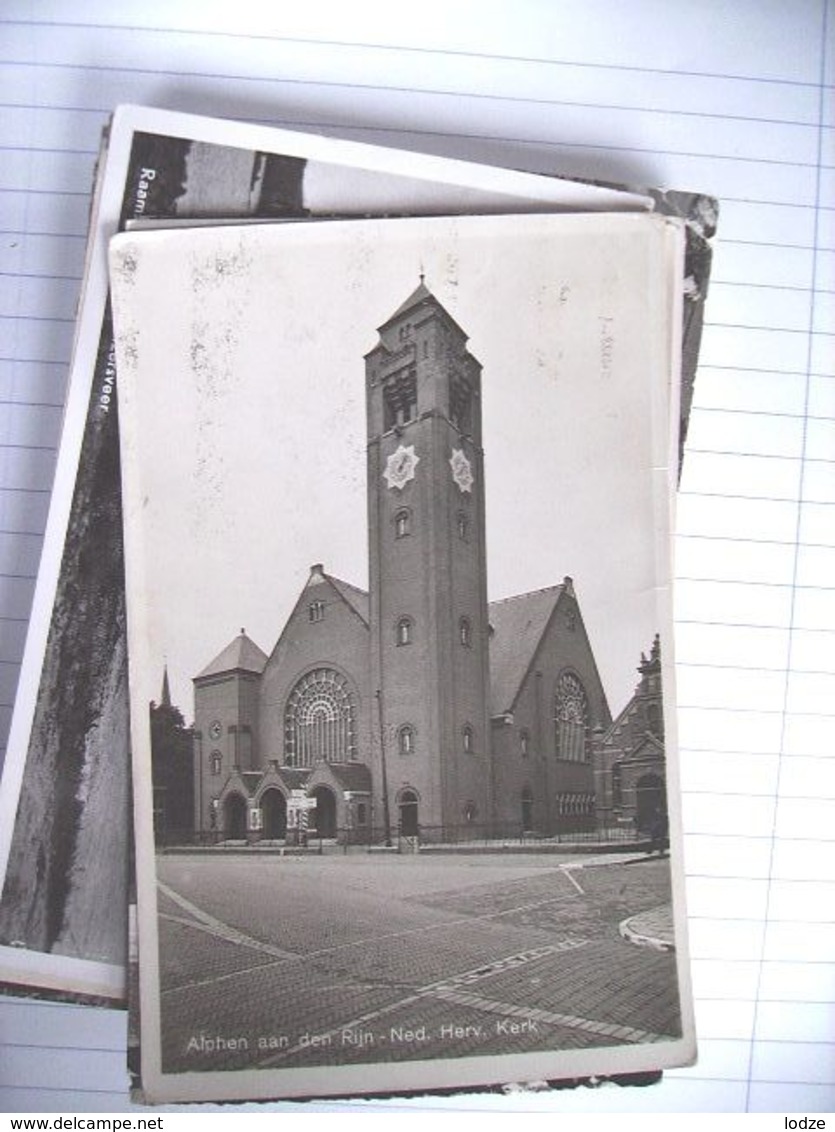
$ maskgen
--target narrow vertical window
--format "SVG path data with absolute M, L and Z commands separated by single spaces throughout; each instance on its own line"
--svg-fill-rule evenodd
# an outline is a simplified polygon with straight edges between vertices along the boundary
M 416 373 L 414 369 L 408 369 L 391 376 L 386 382 L 383 393 L 384 405 L 384 429 L 388 431 L 397 426 L 401 426 L 412 420 L 416 414 L 417 402 L 417 388 Z
M 462 617 L 459 622 L 459 639 L 462 646 L 469 648 L 471 645 L 471 624 L 468 618 Z
M 520 796 L 521 806 L 521 822 L 523 832 L 529 832 L 533 827 L 533 796 L 530 787 L 526 785 L 523 789 Z
M 412 640 L 412 622 L 408 617 L 404 617 L 398 620 L 396 631 L 396 642 L 398 646 L 403 646 L 411 644 Z

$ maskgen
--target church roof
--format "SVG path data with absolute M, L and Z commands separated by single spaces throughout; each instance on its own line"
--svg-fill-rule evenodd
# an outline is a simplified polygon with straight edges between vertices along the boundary
M 362 793 L 367 793 L 371 791 L 371 776 L 369 768 L 365 764 L 357 763 L 329 763 L 326 770 L 334 777 L 344 790 L 349 790 Z
M 279 765 L 275 767 L 275 773 L 288 789 L 303 789 L 310 775 L 310 768 L 303 768 L 289 767 L 286 765 Z
M 419 285 L 386 321 L 387 323 L 392 321 L 427 299 L 437 302 L 421 278 Z
M 426 286 L 421 276 L 420 283 L 406 299 L 378 329 L 380 333 L 394 321 L 413 309 L 427 303 L 443 313 L 448 320 L 467 338 L 464 332 L 449 312 Z
M 195 679 L 200 679 L 234 671 L 243 671 L 259 674 L 264 670 L 268 657 L 246 634 L 242 628 L 237 637 L 221 651 L 209 665 L 201 671 Z
M 342 598 L 364 623 L 367 629 L 369 622 L 369 596 L 367 592 L 326 572 L 322 564 L 318 562 L 311 567 L 309 577 L 304 589 L 308 589 L 324 583 L 330 584 Z
M 491 602 L 487 608 L 491 630 L 490 645 L 491 713 L 495 715 L 511 711 L 520 688 L 558 600 L 566 588 L 565 584 L 555 586 Z
M 354 610 L 367 626 L 369 622 L 369 596 L 368 592 L 328 574 L 326 577 L 343 598 Z
M 636 670 L 641 674 L 641 678 L 632 696 L 607 728 L 601 740 L 603 744 L 610 745 L 617 737 L 618 731 L 623 729 L 629 722 L 630 718 L 636 714 L 638 702 L 648 674 L 660 672 L 660 637 L 656 633 L 652 646 L 649 658 L 642 652 L 641 661 Z M 663 752 L 664 744 L 655 739 Z M 653 737 L 647 733 L 649 738 Z

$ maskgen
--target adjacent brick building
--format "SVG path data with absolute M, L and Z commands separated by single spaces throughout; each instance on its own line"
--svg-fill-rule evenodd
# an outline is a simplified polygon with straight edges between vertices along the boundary
M 596 804 L 598 823 L 603 827 L 622 827 L 634 832 L 649 833 L 667 810 L 660 643 L 656 635 L 648 657 L 642 654 L 638 670 L 640 677 L 634 695 L 605 732 L 596 736 L 594 746 Z

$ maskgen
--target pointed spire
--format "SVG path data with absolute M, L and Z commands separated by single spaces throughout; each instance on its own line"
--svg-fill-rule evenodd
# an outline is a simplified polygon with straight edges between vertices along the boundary
M 426 275 L 421 263 L 418 285 L 386 321 L 376 328 L 381 336 L 399 320 L 420 310 L 421 314 L 428 314 L 433 311 L 442 315 L 455 330 L 461 335 L 462 341 L 466 342 L 468 337 L 450 313 L 428 288 L 425 281 Z
M 638 671 L 643 675 L 653 672 L 657 672 L 660 668 L 660 638 L 659 634 L 655 634 L 649 655 L 648 657 L 645 652 L 641 651 L 641 662 L 638 667 Z
M 167 707 L 172 707 L 167 664 L 164 667 L 164 671 L 161 696 L 160 706 Z
M 395 320 L 425 301 L 430 300 L 440 306 L 437 301 L 425 285 L 423 271 L 420 274 L 420 281 L 418 285 L 407 298 L 386 321 L 379 329 L 381 330 Z

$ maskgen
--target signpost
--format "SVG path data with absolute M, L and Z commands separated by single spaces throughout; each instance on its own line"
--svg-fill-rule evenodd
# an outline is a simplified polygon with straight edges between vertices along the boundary
M 304 790 L 295 789 L 290 791 L 290 797 L 287 802 L 287 842 L 296 845 L 307 845 L 308 815 L 311 811 L 316 809 L 316 799 L 307 795 Z

